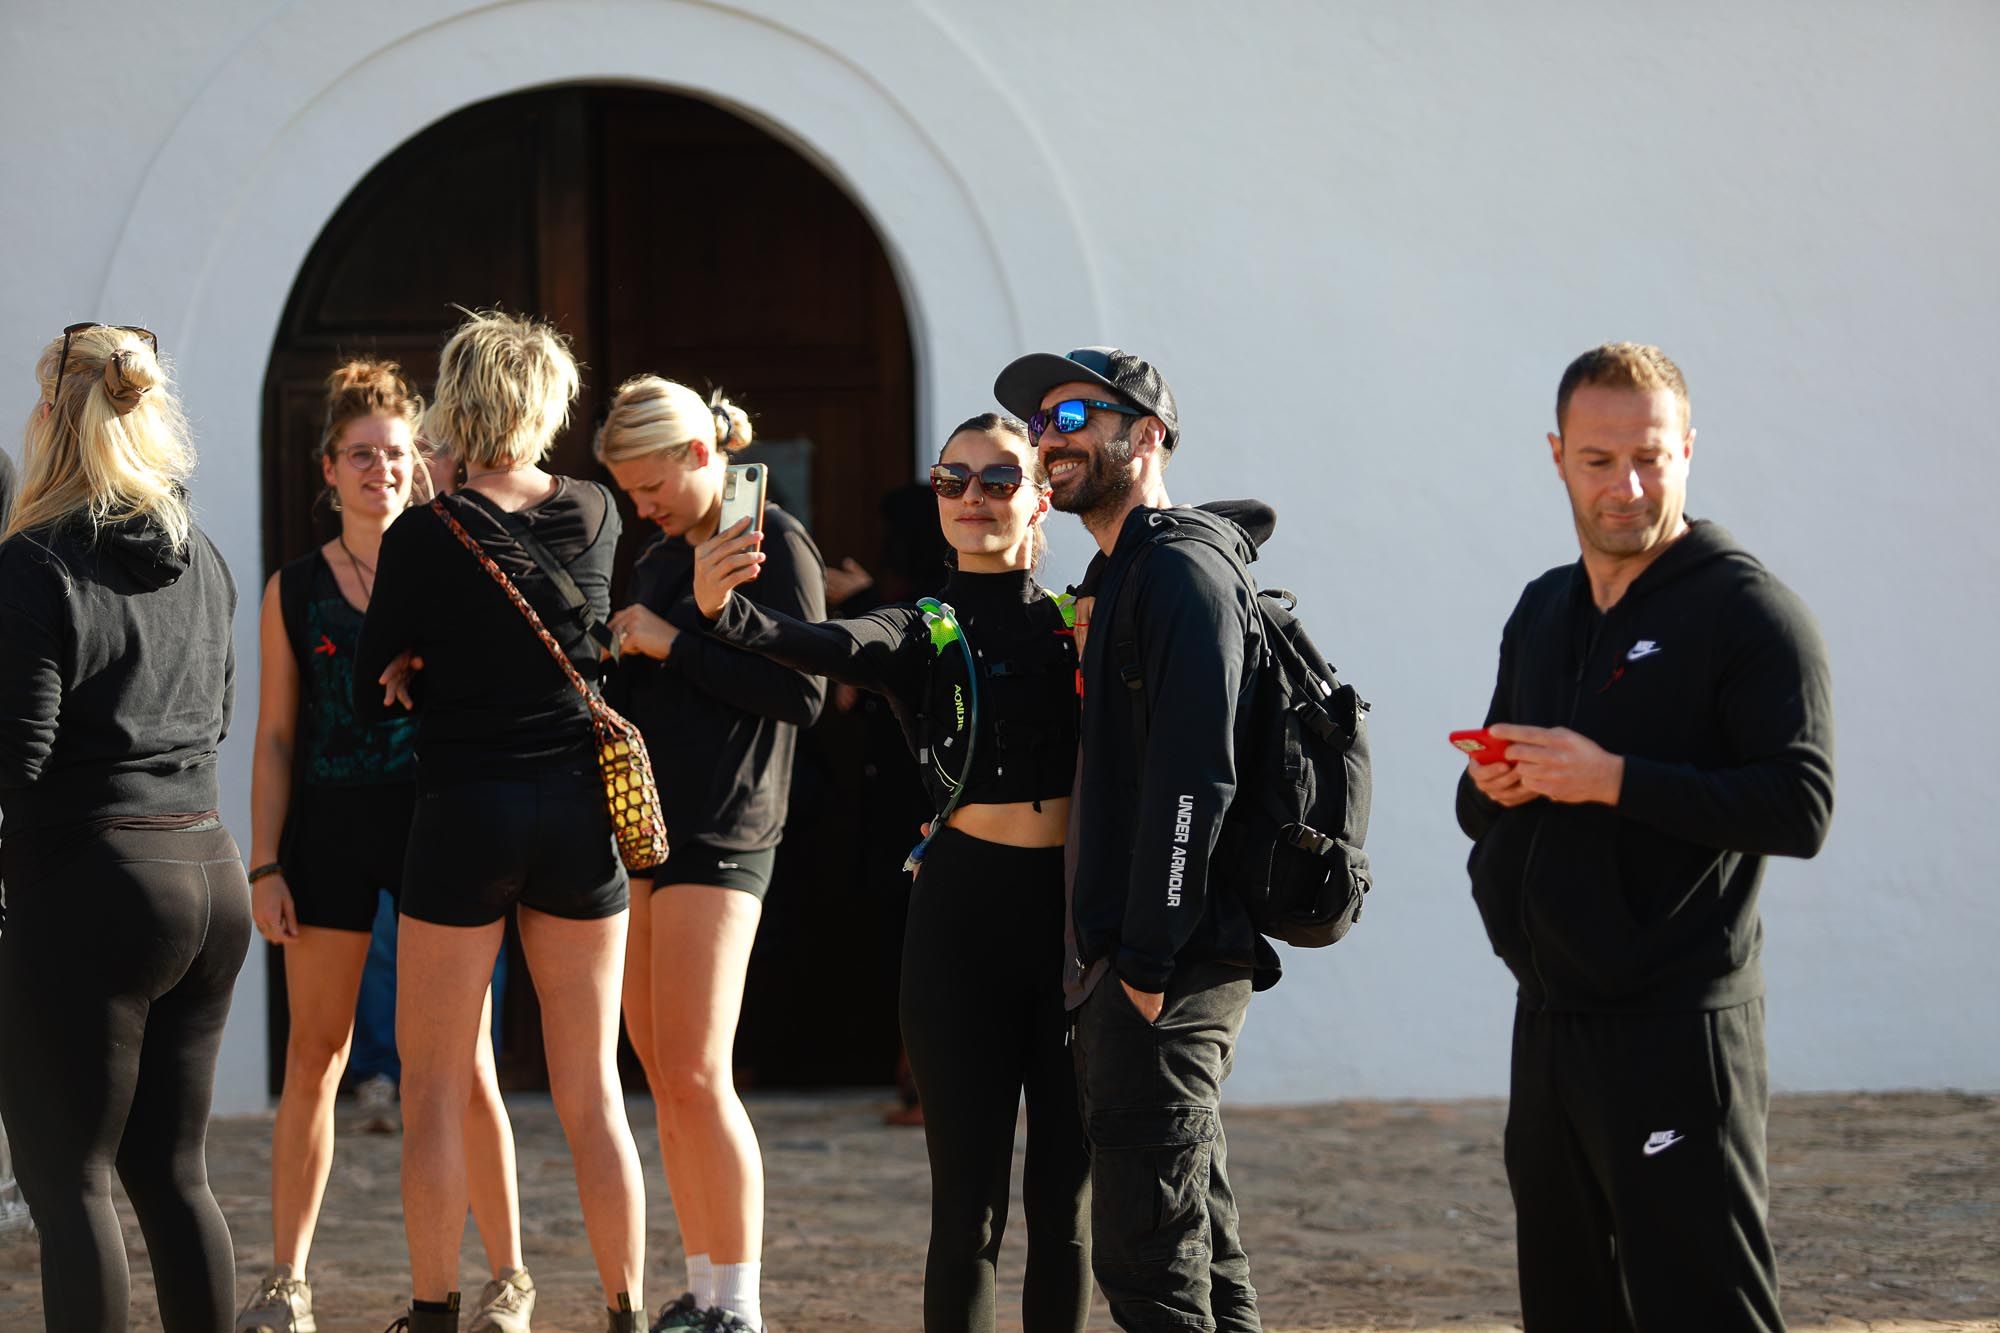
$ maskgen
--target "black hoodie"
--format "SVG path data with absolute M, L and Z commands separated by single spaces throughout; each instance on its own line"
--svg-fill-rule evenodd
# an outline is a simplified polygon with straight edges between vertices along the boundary
M 1831 687 L 1823 643 L 1810 614 L 1796 596 L 1714 523 L 1696 522 L 1643 572 L 1608 612 L 1597 611 L 1582 563 L 1552 569 L 1527 586 L 1503 633 L 1498 680 L 1486 721 L 1570 727 L 1626 760 L 1618 806 L 1537 801 L 1503 810 L 1461 777 L 1457 815 L 1475 844 L 1469 863 L 1474 895 L 1496 952 L 1516 975 L 1523 1004 L 1554 1010 L 1677 1011 L 1719 1009 L 1762 994 L 1757 896 L 1766 855 L 1813 856 L 1824 842 L 1833 804 Z
M 1249 564 L 1276 524 L 1271 509 L 1252 500 L 1164 510 L 1141 507 L 1129 514 L 1110 553 L 1096 558 L 1077 594 L 1097 598 L 1081 662 L 1083 700 L 1078 796 L 1072 810 L 1074 973 L 1068 977 L 1071 1002 L 1077 1004 L 1098 959 L 1141 992 L 1163 992 L 1179 960 L 1216 960 L 1254 968 L 1257 990 L 1276 983 L 1280 968 L 1276 953 L 1257 931 L 1236 894 L 1209 886 L 1209 861 L 1236 787 L 1236 755 L 1243 747 L 1260 621 L 1249 587 L 1225 553 L 1203 540 L 1163 541 L 1146 556 L 1132 602 L 1148 724 L 1142 747 L 1115 651 L 1112 619 L 1125 580 L 1160 519 L 1208 527 Z
M 216 752 L 233 710 L 234 663 L 231 624 L 237 594 L 216 547 L 197 529 L 179 551 L 156 524 L 142 517 L 96 529 L 78 518 L 14 536 L 0 546 L 0 832 L 8 839 L 105 818 L 205 812 L 217 808 Z

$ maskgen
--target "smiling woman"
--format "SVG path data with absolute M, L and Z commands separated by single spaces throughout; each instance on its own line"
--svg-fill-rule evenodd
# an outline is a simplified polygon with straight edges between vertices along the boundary
M 429 474 L 415 440 L 423 405 L 393 362 L 359 358 L 340 365 L 327 379 L 323 425 L 312 462 L 340 526 L 334 538 L 281 568 L 266 584 L 260 620 L 259 704 L 252 786 L 252 914 L 257 930 L 281 951 L 291 1021 L 271 1147 L 274 1265 L 239 1315 L 239 1326 L 282 1328 L 312 1311 L 306 1268 L 332 1160 L 335 1097 L 354 1035 L 356 1004 L 380 892 L 401 898 L 404 853 L 415 807 L 415 720 L 405 715 L 367 724 L 355 717 L 353 664 L 387 529 L 412 503 L 429 497 Z M 521 1266 L 510 1130 L 496 1079 L 489 1024 L 482 1024 L 465 1124 L 473 1177 L 472 1205 L 498 1285 Z
M 953 571 L 941 600 L 886 606 L 862 617 L 808 625 L 755 597 L 775 566 L 765 534 L 730 529 L 705 541 L 695 555 L 694 598 L 710 636 L 781 663 L 884 696 L 920 764 L 938 815 L 904 868 L 917 867 L 903 943 L 899 1005 L 903 1036 L 923 1106 L 932 1185 L 931 1229 L 924 1285 L 924 1328 L 986 1330 L 995 1328 L 995 1268 L 1004 1230 L 1017 1113 L 1025 1094 L 1028 1111 L 1025 1205 L 1029 1260 L 1023 1292 L 1023 1322 L 1039 1332 L 1083 1328 L 1089 1296 L 1085 1150 L 1059 987 L 1063 956 L 1063 846 L 1077 746 L 1073 607 L 1034 579 L 1050 503 L 1022 422 L 990 413 L 972 418 L 953 431 L 930 473 L 938 523 L 951 550 Z

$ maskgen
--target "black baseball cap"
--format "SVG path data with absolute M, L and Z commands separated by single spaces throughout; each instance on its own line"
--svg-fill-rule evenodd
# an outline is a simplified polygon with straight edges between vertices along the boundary
M 1018 358 L 1002 371 L 993 385 L 996 399 L 1014 415 L 1025 420 L 1040 409 L 1042 397 L 1055 386 L 1071 382 L 1088 382 L 1103 386 L 1110 394 L 1160 419 L 1166 429 L 1164 444 L 1170 452 L 1178 443 L 1177 406 L 1164 378 L 1147 361 L 1117 348 L 1092 346 L 1075 349 L 1064 356 L 1039 352 Z

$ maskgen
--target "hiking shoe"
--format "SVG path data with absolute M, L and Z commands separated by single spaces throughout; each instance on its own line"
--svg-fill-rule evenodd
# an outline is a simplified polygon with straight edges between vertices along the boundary
M 662 1333 L 666 1330 L 701 1329 L 705 1327 L 705 1315 L 691 1292 L 684 1292 L 678 1299 L 663 1306 L 649 1328 L 649 1333 Z
M 466 1333 L 529 1333 L 531 1316 L 536 1302 L 536 1288 L 526 1269 L 516 1268 L 502 1278 L 491 1280 L 483 1287 Z
M 705 1314 L 705 1321 L 700 1327 L 707 1333 L 766 1333 L 766 1329 L 752 1325 L 733 1312 L 717 1307 L 710 1307 Z
M 397 1102 L 397 1085 L 387 1074 L 375 1074 L 361 1081 L 355 1089 L 357 1103 L 360 1113 L 359 1129 L 364 1133 L 389 1134 L 398 1132 L 402 1126 Z
M 316 1333 L 316 1321 L 312 1312 L 310 1287 L 305 1280 L 294 1276 L 290 1265 L 280 1265 L 264 1280 L 236 1318 L 234 1327 L 237 1333 Z

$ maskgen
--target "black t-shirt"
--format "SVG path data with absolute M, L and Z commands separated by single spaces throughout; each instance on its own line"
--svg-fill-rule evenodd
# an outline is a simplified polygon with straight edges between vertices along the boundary
M 1025 571 L 979 574 L 954 571 L 943 592 L 980 667 L 976 729 L 965 654 L 956 642 L 940 643 L 917 606 L 890 605 L 856 618 L 809 624 L 735 596 L 708 627 L 713 636 L 789 666 L 883 695 L 901 725 L 911 751 L 920 756 L 933 801 L 941 806 L 953 781 L 965 782 L 964 805 L 1030 802 L 1070 796 L 1077 753 L 1076 658 L 1073 633 L 1061 605 Z M 963 761 L 969 743 L 975 753 L 969 772 Z
M 426 783 L 524 775 L 570 765 L 593 766 L 595 746 L 586 706 L 524 617 L 489 574 L 428 505 L 403 514 L 385 534 L 365 624 L 355 653 L 354 712 L 363 723 L 397 716 L 400 708 L 383 704 L 378 675 L 405 649 L 424 659 L 412 689 L 418 703 L 417 750 L 420 780 Z M 597 483 L 559 477 L 552 495 L 517 512 L 569 574 L 600 621 L 609 615 L 609 577 L 622 522 L 607 490 Z M 570 618 L 561 596 L 506 528 L 500 507 L 474 490 L 444 496 L 442 503 L 520 590 L 585 680 L 594 683 L 604 671 L 597 644 Z
M 814 723 L 824 702 L 824 682 L 698 633 L 682 633 L 664 662 L 632 654 L 624 659 L 607 685 L 613 703 L 643 731 L 658 785 L 670 841 L 696 839 L 730 850 L 759 851 L 779 844 L 787 814 L 797 729 Z M 739 596 L 805 622 L 824 619 L 825 563 L 803 525 L 773 503 L 764 510 L 766 560 L 758 578 L 738 588 Z M 686 630 L 706 624 L 692 604 L 693 550 L 683 537 L 660 537 L 650 544 L 634 568 L 631 599 Z

